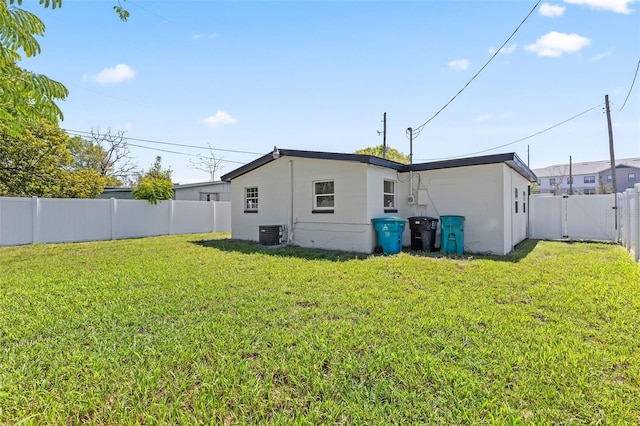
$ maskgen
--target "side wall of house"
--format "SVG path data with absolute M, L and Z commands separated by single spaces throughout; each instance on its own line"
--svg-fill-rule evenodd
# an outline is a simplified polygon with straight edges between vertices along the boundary
M 439 218 L 444 215 L 458 215 L 465 216 L 464 229 L 464 252 L 507 254 L 510 250 L 505 249 L 506 229 L 510 229 L 511 224 L 509 219 L 505 220 L 505 198 L 512 190 L 506 193 L 505 184 L 505 169 L 509 168 L 503 164 L 492 164 L 417 172 L 413 172 L 413 194 L 417 203 L 410 205 L 405 202 L 401 204 L 400 217 L 423 216 Z M 401 186 L 401 199 L 405 201 L 410 194 L 410 183 L 406 183 Z M 437 229 L 436 246 L 440 246 L 440 221 Z M 404 235 L 404 245 L 410 245 L 410 232 Z M 406 173 L 407 180 L 410 174 Z
M 527 234 L 529 203 L 529 181 L 514 170 L 503 164 L 504 182 L 504 211 L 503 252 L 502 254 L 508 254 L 513 248 L 516 245 L 527 238 Z
M 232 238 L 259 241 L 259 225 L 283 225 L 287 227 L 288 238 L 291 243 L 305 247 L 362 252 L 371 252 L 373 248 L 373 228 L 367 214 L 367 165 L 353 162 L 321 160 L 285 156 L 280 158 L 237 178 L 232 181 L 232 204 L 233 208 L 232 231 Z M 314 211 L 314 181 L 334 181 L 334 207 L 332 212 L 322 212 Z M 258 187 L 259 207 L 256 213 L 244 213 L 244 195 L 246 187 Z

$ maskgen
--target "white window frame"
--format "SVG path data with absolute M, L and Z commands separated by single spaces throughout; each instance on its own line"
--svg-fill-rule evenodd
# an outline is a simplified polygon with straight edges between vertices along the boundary
M 335 206 L 335 181 L 332 179 L 325 179 L 325 180 L 312 181 L 313 189 L 312 187 L 313 197 L 313 212 L 324 213 L 333 213 Z M 327 184 L 330 183 L 333 188 L 333 192 L 327 192 L 317 193 L 317 184 Z M 330 206 L 326 205 L 322 205 L 318 202 L 319 198 L 331 198 L 332 202 Z
M 397 208 L 396 201 L 397 200 L 396 191 L 397 185 L 395 180 L 387 179 L 383 179 L 383 206 L 386 212 L 397 212 Z M 392 191 L 387 193 L 386 188 L 387 183 L 392 184 Z M 386 202 L 390 196 L 390 204 Z
M 628 173 L 628 181 L 633 182 L 637 181 L 636 180 L 636 174 L 635 172 L 632 172 Z
M 253 186 L 249 187 L 244 187 L 244 212 L 257 212 L 259 205 L 259 191 L 257 186 Z
M 583 183 L 588 184 L 595 184 L 596 182 L 596 177 L 594 176 L 584 176 Z

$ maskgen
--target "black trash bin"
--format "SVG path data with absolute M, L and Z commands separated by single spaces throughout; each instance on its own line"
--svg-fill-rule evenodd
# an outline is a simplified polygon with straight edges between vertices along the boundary
M 411 217 L 408 219 L 411 232 L 411 249 L 415 251 L 424 251 L 431 252 L 435 251 L 435 244 L 438 219 L 436 218 L 421 216 L 416 217 Z

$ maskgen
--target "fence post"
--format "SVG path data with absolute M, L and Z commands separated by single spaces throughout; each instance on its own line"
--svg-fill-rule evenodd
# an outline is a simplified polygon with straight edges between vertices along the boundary
M 633 198 L 634 208 L 633 213 L 636 216 L 630 219 L 635 221 L 636 234 L 634 238 L 636 248 L 634 253 L 636 260 L 636 262 L 640 261 L 640 183 L 636 183 L 633 188 Z
M 37 196 L 32 196 L 32 243 L 35 243 L 39 242 L 39 200 Z
M 211 206 L 210 209 L 211 215 L 210 225 L 211 224 L 210 232 L 216 232 L 217 227 L 216 224 L 216 201 L 212 201 L 210 202 Z
M 168 201 L 169 217 L 168 235 L 172 235 L 173 233 L 174 225 L 173 220 L 174 222 L 174 208 L 173 199 L 169 199 Z
M 112 240 L 116 239 L 117 219 L 117 202 L 115 197 L 111 197 L 110 200 L 110 207 L 111 229 L 111 240 Z

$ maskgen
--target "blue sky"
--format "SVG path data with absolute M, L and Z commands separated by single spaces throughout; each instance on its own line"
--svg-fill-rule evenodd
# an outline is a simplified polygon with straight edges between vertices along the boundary
M 41 17 L 46 26 L 41 55 L 23 60 L 21 66 L 64 83 L 71 93 L 61 105 L 65 118 L 61 126 L 72 131 L 124 130 L 131 139 L 131 152 L 141 167 L 148 168 L 157 154 L 162 156 L 164 165 L 173 168 L 174 181 L 181 183 L 205 181 L 208 175 L 189 166 L 196 154 L 206 155 L 208 150 L 147 142 L 158 141 L 206 148 L 210 144 L 224 161 L 223 174 L 270 151 L 275 147 L 347 153 L 382 143 L 382 113 L 387 112 L 387 145 L 409 154 L 408 127 L 418 128 L 440 110 L 476 74 L 533 8 L 537 1 L 321 1 L 125 1 L 132 17 L 124 24 L 112 10 L 113 1 L 63 0 L 62 9 L 46 10 L 29 0 L 23 6 Z M 514 151 L 526 162 L 528 145 L 532 169 L 559 163 L 609 159 L 604 97 L 610 95 L 616 158 L 640 157 L 640 75 L 626 103 L 640 56 L 640 3 L 633 0 L 560 0 L 541 3 L 502 50 L 453 102 L 426 125 L 412 144 L 415 162 Z M 511 144 L 589 110 L 581 116 L 532 138 Z

